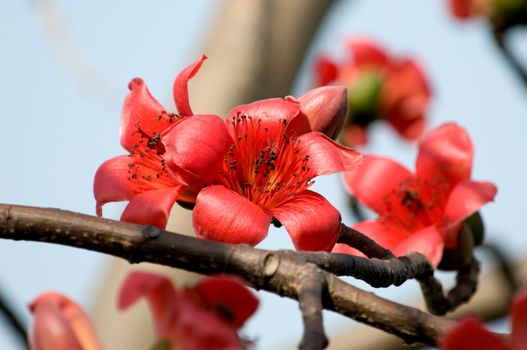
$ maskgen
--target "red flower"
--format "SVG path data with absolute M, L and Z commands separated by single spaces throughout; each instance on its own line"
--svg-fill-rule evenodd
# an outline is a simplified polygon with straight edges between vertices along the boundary
M 523 350 L 527 348 L 527 289 L 515 296 L 512 304 L 511 313 L 511 333 L 508 339 L 499 336 L 494 333 L 487 331 L 480 320 L 475 317 L 469 317 L 459 322 L 456 326 L 446 333 L 440 341 L 440 350 L 456 350 L 460 349 L 469 350 Z
M 55 293 L 50 292 L 41 295 L 32 302 L 29 307 L 34 319 L 29 335 L 30 346 L 32 350 L 98 350 L 102 348 L 98 340 L 87 316 L 81 308 L 74 302 L 65 296 Z
M 380 217 L 376 220 L 360 222 L 353 227 L 369 236 L 382 246 L 393 251 L 398 257 L 413 251 L 419 252 L 427 256 L 436 267 L 443 256 L 443 248 L 455 248 L 463 221 L 486 203 L 493 200 L 497 190 L 495 186 L 488 182 L 477 182 L 470 179 L 473 156 L 473 147 L 470 137 L 464 129 L 453 123 L 448 123 L 431 131 L 419 144 L 419 152 L 416 162 L 416 174 L 412 173 L 401 165 L 389 159 L 373 156 L 366 156 L 362 165 L 357 171 L 345 174 L 345 183 L 348 189 L 362 203 L 378 213 Z M 338 245 L 335 251 L 357 253 L 344 245 Z
M 318 58 L 315 67 L 318 85 L 334 84 L 347 86 L 349 102 L 348 118 L 343 136 L 344 142 L 348 145 L 361 145 L 367 142 L 366 129 L 373 121 L 383 119 L 390 123 L 403 137 L 412 140 L 417 138 L 422 132 L 424 128 L 424 117 L 431 94 L 427 80 L 418 64 L 412 59 L 389 56 L 386 52 L 369 40 L 365 39 L 353 39 L 348 42 L 347 47 L 353 58 L 340 64 L 325 56 Z
M 138 78 L 132 80 L 129 85 L 130 92 L 124 103 L 121 119 L 121 145 L 131 154 L 111 159 L 102 164 L 97 171 L 94 182 L 94 195 L 97 202 L 97 214 L 102 216 L 102 207 L 106 202 L 121 201 L 130 201 L 122 215 L 121 220 L 145 224 L 152 224 L 165 228 L 170 210 L 176 200 L 188 201 L 193 202 L 195 195 L 189 192 L 182 179 L 165 167 L 165 147 L 161 142 L 161 135 L 164 131 L 180 122 L 193 114 L 189 104 L 188 93 L 188 82 L 198 71 L 206 56 L 203 55 L 195 62 L 183 70 L 176 78 L 173 90 L 175 102 L 180 114 L 168 113 L 162 105 L 152 97 L 142 79 Z
M 237 331 L 258 307 L 258 300 L 244 285 L 240 280 L 234 277 L 211 277 L 203 280 L 194 287 L 182 290 L 176 290 L 168 278 L 155 274 L 144 272 L 131 272 L 122 285 L 118 300 L 119 309 L 126 309 L 142 297 L 147 298 L 154 320 L 158 341 L 169 341 L 171 349 L 191 349 L 195 350 L 206 349 L 241 349 L 241 342 L 237 335 Z
M 226 242 L 256 245 L 266 237 L 270 223 L 274 218 L 284 225 L 291 237 L 296 248 L 303 250 L 330 250 L 336 241 L 340 224 L 340 214 L 329 202 L 320 195 L 307 189 L 313 184 L 312 179 L 319 175 L 352 170 L 362 157 L 359 153 L 336 144 L 322 133 L 311 131 L 314 119 L 309 117 L 309 113 L 317 108 L 306 108 L 294 99 L 269 99 L 235 107 L 224 121 L 216 116 L 197 116 L 184 120 L 161 138 L 167 149 L 167 166 L 194 176 L 196 181 L 206 186 L 198 194 L 193 214 L 193 227 L 199 237 Z

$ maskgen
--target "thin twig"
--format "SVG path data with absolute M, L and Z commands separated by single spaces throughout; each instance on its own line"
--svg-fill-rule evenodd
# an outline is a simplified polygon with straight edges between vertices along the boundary
M 26 331 L 26 327 L 21 320 L 21 318 L 16 313 L 13 308 L 7 300 L 3 293 L 0 293 L 0 312 L 4 317 L 13 330 L 13 332 L 20 342 L 22 346 L 26 349 L 28 348 L 27 336 Z
M 337 241 L 339 243 L 345 244 L 358 250 L 365 254 L 368 257 L 372 257 L 382 259 L 395 258 L 395 255 L 390 251 L 380 246 L 374 241 L 365 235 L 358 231 L 343 224 L 341 224 L 340 232 Z
M 498 30 L 493 30 L 493 36 L 494 40 L 501 53 L 509 65 L 515 72 L 525 85 L 527 86 L 527 73 L 521 63 L 516 57 L 505 42 L 505 35 L 506 31 Z
M 275 252 L 254 248 L 243 244 L 235 245 L 203 240 L 161 230 L 155 227 L 131 224 L 55 209 L 28 207 L 0 204 L 0 238 L 35 241 L 54 243 L 76 247 L 113 255 L 127 260 L 132 263 L 145 261 L 184 269 L 203 274 L 228 273 L 237 275 L 248 281 L 255 289 L 262 289 L 297 300 L 302 276 L 308 264 L 297 255 L 279 251 Z M 322 305 L 328 309 L 396 335 L 408 342 L 420 342 L 434 346 L 439 338 L 453 325 L 453 321 L 426 313 L 382 298 L 359 289 L 339 279 L 332 274 L 319 270 L 328 286 L 324 289 Z
M 355 218 L 358 222 L 367 220 L 366 216 L 358 201 L 356 197 L 350 194 L 349 199 L 349 205 L 352 213 Z

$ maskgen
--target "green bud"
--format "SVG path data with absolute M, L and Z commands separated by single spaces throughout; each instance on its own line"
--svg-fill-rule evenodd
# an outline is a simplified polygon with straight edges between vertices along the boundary
M 353 84 L 348 89 L 349 114 L 351 119 L 351 123 L 365 126 L 378 118 L 379 99 L 382 86 L 382 81 L 378 71 L 370 69 L 360 72 Z
M 465 222 L 469 227 L 473 235 L 474 245 L 478 246 L 482 244 L 484 239 L 484 226 L 481 215 L 480 215 L 478 211 L 466 219 L 465 218 Z

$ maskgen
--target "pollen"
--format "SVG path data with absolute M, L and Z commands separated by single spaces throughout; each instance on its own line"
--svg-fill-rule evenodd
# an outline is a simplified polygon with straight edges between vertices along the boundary
M 265 208 L 270 208 L 280 205 L 304 190 L 313 184 L 311 170 L 309 166 L 309 155 L 301 152 L 299 139 L 294 131 L 289 129 L 287 120 L 279 119 L 272 122 L 240 113 L 237 113 L 230 122 L 234 132 L 233 138 L 234 142 L 223 159 L 223 168 L 218 173 L 218 181 L 225 186 L 237 192 L 259 206 Z

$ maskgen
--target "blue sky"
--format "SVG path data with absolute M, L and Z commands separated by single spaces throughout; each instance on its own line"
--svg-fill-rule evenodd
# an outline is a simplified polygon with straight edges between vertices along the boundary
M 172 108 L 171 85 L 176 73 L 200 55 L 208 29 L 220 1 L 170 2 L 104 2 L 100 0 L 83 3 L 49 1 L 13 2 L 0 0 L 0 42 L 2 46 L 0 73 L 4 83 L 0 86 L 0 127 L 3 139 L 3 162 L 0 174 L 0 202 L 59 208 L 93 214 L 92 180 L 96 169 L 104 160 L 123 153 L 118 141 L 120 108 L 130 79 L 139 75 L 145 80 L 155 97 Z M 314 55 L 322 51 L 338 57 L 345 54 L 342 44 L 347 35 L 361 34 L 373 37 L 396 53 L 416 55 L 425 67 L 432 82 L 434 97 L 430 110 L 430 128 L 452 119 L 467 128 L 475 144 L 474 179 L 494 181 L 500 190 L 495 202 L 483 209 L 489 240 L 499 241 L 513 257 L 525 256 L 527 249 L 523 212 L 527 174 L 525 151 L 527 147 L 527 92 L 497 52 L 485 25 L 479 21 L 460 23 L 453 20 L 447 12 L 446 1 L 380 0 L 376 1 L 340 1 L 332 10 L 313 43 L 293 93 L 301 95 L 312 84 L 311 65 Z M 25 312 L 24 305 L 42 291 L 53 289 L 68 294 L 88 307 L 92 290 L 107 258 L 101 255 L 71 248 L 36 243 L 0 241 L 0 287 L 11 294 L 21 312 Z M 301 323 L 297 305 L 287 300 L 263 292 L 261 311 L 245 330 L 246 335 L 259 338 L 258 349 L 267 349 L 286 344 L 296 345 L 301 333 Z M 416 147 L 401 141 L 385 124 L 373 127 L 372 143 L 364 151 L 390 156 L 412 168 Z M 318 180 L 314 188 L 327 196 L 333 204 L 345 211 L 346 198 L 336 188 L 340 188 L 339 175 Z M 402 290 L 391 288 L 379 293 L 402 300 L 417 295 L 416 285 L 408 282 Z M 273 230 L 263 247 L 274 248 L 292 246 L 283 230 Z M 353 321 L 327 313 L 326 323 L 330 333 L 351 325 Z M 513 37 L 514 48 L 520 55 L 527 52 L 525 33 L 517 32 Z M 16 348 L 4 326 L 0 323 L 0 348 Z M 104 213 L 117 219 L 122 206 L 114 205 Z M 343 211 L 344 222 L 352 223 L 352 218 Z M 57 34 L 56 28 L 66 29 L 66 35 Z M 64 43 L 71 46 L 64 52 Z

